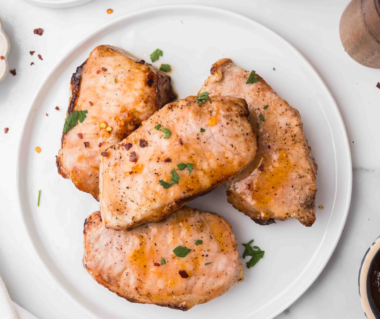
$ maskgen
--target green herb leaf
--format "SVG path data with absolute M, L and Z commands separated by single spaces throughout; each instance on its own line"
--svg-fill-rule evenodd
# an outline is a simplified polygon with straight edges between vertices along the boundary
M 161 265 L 167 264 L 166 263 L 166 262 L 164 258 L 162 256 L 161 259 Z
M 158 70 L 165 72 L 170 72 L 171 70 L 171 66 L 168 64 L 161 64 L 160 69 Z
M 157 49 L 152 53 L 151 53 L 150 57 L 152 62 L 154 62 L 158 60 L 159 60 L 160 56 L 163 56 L 163 51 L 159 50 L 161 49 Z
M 255 241 L 253 240 L 252 240 L 246 244 L 242 244 L 245 248 L 242 258 L 246 258 L 244 257 L 249 256 L 252 258 L 246 263 L 246 265 L 248 269 L 254 266 L 258 261 L 264 257 L 265 252 L 260 249 L 259 247 L 255 246 L 252 247 L 251 244 Z
M 274 67 L 273 70 L 276 70 Z
M 211 93 L 208 92 L 204 92 L 200 94 L 197 97 L 197 99 L 198 103 L 202 103 L 206 102 L 209 98 L 209 94 Z
M 202 133 L 206 131 L 205 129 L 201 128 L 200 131 Z
M 269 106 L 270 105 L 266 105 L 266 107 L 265 105 L 263 109 L 267 109 Z
M 251 117 L 249 115 L 248 117 L 248 121 L 250 122 L 251 121 Z
M 163 189 L 167 189 L 171 187 L 173 185 L 162 180 L 159 180 L 160 185 L 161 185 L 165 188 Z
M 204 243 L 203 242 L 202 240 L 197 240 L 195 243 L 196 247 L 197 246 Z
M 38 208 L 40 205 L 41 191 L 42 190 L 39 190 L 38 201 Z
M 213 262 L 208 262 L 210 263 L 205 263 L 205 265 L 208 265 L 212 263 Z
M 182 163 L 178 164 L 177 166 L 180 171 L 184 170 L 187 166 L 186 164 Z
M 169 139 L 169 138 L 171 135 L 171 131 L 169 129 L 165 128 L 160 128 L 160 132 L 161 131 L 165 133 L 164 139 Z
M 256 123 L 257 129 L 259 129 L 259 123 Z
M 265 120 L 262 114 L 260 112 L 259 119 L 264 122 L 265 122 Z
M 117 80 L 115 76 L 114 82 L 117 83 Z
M 174 254 L 178 257 L 185 257 L 191 250 L 187 248 L 182 246 L 179 246 L 177 247 L 173 250 Z
M 172 176 L 171 175 L 171 180 L 172 184 L 177 184 L 179 181 L 179 175 L 175 172 L 174 168 L 171 172 Z
M 83 110 L 85 111 L 74 111 L 70 114 L 66 118 L 63 130 L 64 133 L 66 133 L 73 128 L 78 124 L 78 120 L 82 123 L 86 117 L 87 110 Z
M 256 72 L 255 71 L 251 71 L 251 72 L 247 80 L 246 84 L 249 84 L 254 83 L 260 81 L 260 78 L 259 77 L 255 77 Z
M 189 175 L 191 173 L 193 169 L 193 165 L 190 163 L 188 163 L 186 164 L 189 171 Z
M 161 128 L 161 124 L 159 124 L 154 127 L 157 131 L 158 130 Z

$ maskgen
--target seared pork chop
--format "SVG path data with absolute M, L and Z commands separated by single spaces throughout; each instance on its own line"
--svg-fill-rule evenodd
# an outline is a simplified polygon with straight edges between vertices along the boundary
M 96 281 L 111 291 L 132 302 L 152 304 L 183 310 L 187 310 L 198 304 L 205 303 L 225 293 L 233 286 L 244 279 L 244 271 L 240 260 L 235 237 L 231 227 L 227 221 L 218 215 L 189 208 L 184 206 L 169 218 L 159 223 L 142 226 L 131 231 L 117 231 L 105 228 L 99 211 L 87 217 L 84 228 L 84 244 L 85 254 L 83 260 L 84 266 Z M 179 246 L 185 247 L 181 252 Z
M 268 84 L 256 74 L 254 83 L 245 84 L 251 73 L 237 66 L 229 59 L 221 59 L 211 67 L 211 74 L 204 84 L 200 92 L 208 92 L 213 96 L 231 96 L 245 99 L 248 105 L 252 124 L 259 137 L 258 150 L 256 158 L 244 172 L 227 183 L 227 190 L 228 200 L 235 208 L 244 213 L 260 224 L 271 224 L 275 219 L 284 220 L 291 218 L 297 218 L 304 226 L 311 226 L 316 219 L 315 215 L 316 179 L 317 168 L 304 135 L 302 122 L 299 112 L 278 96 Z
M 100 169 L 100 208 L 103 220 L 107 228 L 118 229 L 130 229 L 149 222 L 157 222 L 167 217 L 190 201 L 225 183 L 228 179 L 237 175 L 253 160 L 256 153 L 256 137 L 247 118 L 248 114 L 247 106 L 245 100 L 229 97 L 219 97 L 210 99 L 202 103 L 197 101 L 197 97 L 190 97 L 167 105 L 144 122 L 142 126 L 121 142 L 107 149 L 103 154 Z
M 175 96 L 171 88 L 171 78 L 143 61 L 132 56 L 123 50 L 111 46 L 103 45 L 95 48 L 91 53 L 88 59 L 73 74 L 70 85 L 71 93 L 67 116 L 74 111 L 87 111 L 86 117 L 84 121 L 62 135 L 61 147 L 57 160 L 58 172 L 65 178 L 70 178 L 77 188 L 93 195 L 97 200 L 99 193 L 99 176 L 100 154 L 111 145 L 119 142 L 127 136 L 162 106 L 169 102 L 174 100 Z

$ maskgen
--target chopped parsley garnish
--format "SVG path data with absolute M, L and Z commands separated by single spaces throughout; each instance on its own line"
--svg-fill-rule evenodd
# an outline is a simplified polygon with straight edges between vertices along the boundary
M 196 246 L 203 244 L 203 241 L 201 240 L 197 240 L 195 243 Z
M 161 124 L 159 124 L 154 127 L 157 131 L 158 130 L 161 128 Z
M 181 171 L 187 168 L 188 168 L 189 172 L 190 173 L 191 173 L 193 169 L 193 165 L 191 163 L 183 164 L 185 163 L 181 163 L 177 165 L 178 169 Z
M 257 128 L 259 129 L 259 123 L 256 123 Z
M 117 80 L 115 76 L 114 82 L 117 83 Z
M 198 104 L 199 103 L 205 103 L 209 98 L 209 94 L 211 93 L 207 92 L 204 92 L 200 94 L 197 97 Z
M 251 71 L 251 72 L 247 80 L 246 84 L 249 84 L 254 83 L 260 81 L 260 78 L 259 77 L 255 77 L 256 72 L 255 71 Z
M 158 70 L 165 72 L 170 72 L 171 70 L 171 66 L 168 64 L 161 64 L 160 69 Z
M 163 265 L 167 263 L 166 262 L 164 258 L 162 256 L 161 258 L 161 263 L 159 264 Z
M 273 70 L 276 70 L 274 67 Z
M 154 62 L 158 60 L 159 60 L 160 56 L 163 56 L 163 51 L 159 50 L 161 49 L 157 49 L 152 53 L 150 55 L 151 61 Z
M 204 128 L 201 128 L 200 131 L 202 133 L 206 131 Z
M 242 258 L 244 258 L 247 256 L 253 257 L 246 263 L 246 265 L 248 269 L 254 266 L 258 261 L 264 257 L 264 253 L 266 253 L 259 248 L 260 247 L 254 246 L 252 248 L 251 244 L 255 241 L 253 240 L 252 240 L 246 244 L 242 244 L 245 248 Z
M 263 109 L 267 109 L 269 106 L 270 105 L 266 105 L 266 107 L 265 105 Z
M 212 263 L 213 262 L 208 262 L 210 263 L 205 263 L 205 265 L 208 265 Z
M 165 133 L 164 139 L 169 139 L 169 138 L 171 135 L 171 131 L 167 128 L 160 128 L 159 130 Z
M 262 114 L 260 112 L 259 119 L 264 122 L 265 122 L 265 120 Z
M 162 180 L 159 180 L 160 185 L 161 185 L 165 188 L 163 189 L 167 189 L 171 187 L 173 185 Z
M 171 172 L 172 176 L 171 175 L 171 180 L 172 184 L 177 184 L 179 181 L 179 175 L 175 172 L 174 168 Z
M 85 111 L 74 111 L 70 114 L 66 118 L 63 130 L 64 133 L 66 133 L 73 128 L 78 124 L 78 120 L 81 124 L 83 122 L 86 117 L 87 110 L 83 110 Z
M 40 205 L 41 191 L 42 190 L 39 190 L 38 199 L 38 208 Z
M 249 115 L 248 117 L 248 121 L 250 122 L 251 121 L 251 117 Z
M 185 247 L 181 246 L 177 246 L 173 251 L 176 256 L 179 257 L 184 257 L 192 250 Z

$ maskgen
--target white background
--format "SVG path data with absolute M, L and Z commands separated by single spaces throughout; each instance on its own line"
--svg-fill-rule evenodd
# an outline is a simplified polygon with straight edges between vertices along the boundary
M 126 13 L 151 6 L 179 3 L 209 5 L 233 11 L 251 18 L 275 31 L 300 50 L 318 71 L 332 92 L 342 113 L 349 135 L 354 168 L 354 182 L 352 203 L 346 227 L 338 247 L 323 273 L 308 291 L 277 319 L 291 318 L 298 319 L 321 318 L 364 318 L 358 295 L 357 279 L 360 262 L 367 248 L 380 233 L 380 180 L 380 141 L 380 90 L 375 86 L 380 80 L 380 71 L 361 66 L 349 58 L 342 47 L 339 37 L 339 19 L 349 0 L 238 0 L 200 1 L 136 0 L 103 1 L 97 0 L 81 6 L 68 9 L 47 9 L 33 6 L 20 0 L 0 0 L 0 17 L 3 21 L 5 30 L 11 40 L 10 69 L 17 69 L 17 77 L 10 75 L 0 84 L 0 151 L 0 273 L 6 284 L 13 300 L 40 318 L 89 318 L 81 309 L 64 295 L 44 271 L 28 240 L 23 227 L 19 222 L 16 192 L 16 157 L 21 128 L 32 97 L 45 76 L 62 54 L 72 45 L 95 27 Z M 42 37 L 33 34 L 33 29 L 41 27 L 46 30 Z M 110 15 L 105 14 L 109 7 L 115 12 Z M 9 127 L 9 134 L 4 134 L 4 127 Z M 41 54 L 44 60 L 39 60 L 36 54 Z M 29 51 L 37 51 L 33 57 Z M 31 61 L 36 65 L 30 66 Z

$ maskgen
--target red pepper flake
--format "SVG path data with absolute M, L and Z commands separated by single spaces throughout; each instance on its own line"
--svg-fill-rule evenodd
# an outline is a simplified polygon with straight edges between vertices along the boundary
M 38 58 L 41 60 L 43 60 L 42 56 L 39 54 L 38 53 Z
M 166 158 L 165 160 L 164 158 L 164 162 L 169 163 L 173 162 L 172 161 L 170 158 Z
M 108 156 L 108 153 L 106 152 L 101 152 L 101 156 L 106 157 Z
M 158 263 L 154 263 L 154 266 L 160 266 L 160 264 Z
M 125 144 L 124 147 L 127 151 L 131 148 L 132 148 L 133 144 L 132 146 L 132 143 L 127 143 L 129 144 Z
M 0 59 L 3 60 L 6 58 L 3 56 L 1 56 Z
M 98 69 L 96 73 L 98 74 L 102 71 L 99 70 Z
M 31 64 L 31 66 L 34 65 L 34 62 L 31 62 L 30 66 Z
M 33 55 L 35 52 L 36 51 L 30 51 L 30 55 Z
M 103 67 L 102 66 L 102 71 L 106 72 L 107 70 L 107 68 Z
M 83 139 L 83 134 L 81 133 L 79 133 L 77 134 L 80 139 Z
M 10 70 L 10 73 L 14 76 L 16 76 L 16 69 L 12 70 Z
M 47 112 L 46 115 L 47 116 L 49 116 Z
M 180 137 L 179 141 L 182 146 L 183 144 L 182 139 Z
M 380 89 L 380 82 L 378 82 L 376 86 L 376 87 Z
M 9 128 L 4 128 L 4 132 L 6 135 L 9 131 Z
M 179 273 L 182 278 L 188 278 L 189 277 L 186 271 L 184 270 L 180 270 Z
M 149 144 L 143 139 L 140 139 L 140 147 L 144 148 L 145 147 Z
M 101 147 L 102 145 L 102 143 L 98 143 L 100 144 L 97 146 Z
M 89 142 L 84 142 L 84 144 L 85 148 L 89 147 L 90 142 L 89 144 Z
M 57 107 L 56 105 L 55 110 L 59 111 L 60 110 L 58 106 Z
M 34 29 L 34 34 L 36 34 L 42 36 L 44 32 L 44 29 L 40 28 L 36 29 Z
M 90 106 L 93 106 L 93 102 L 89 101 Z
M 137 156 L 135 152 L 132 152 L 130 155 L 130 162 L 137 162 L 138 161 Z

